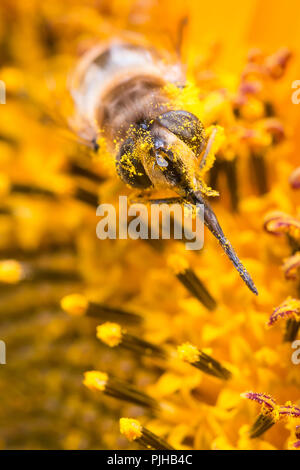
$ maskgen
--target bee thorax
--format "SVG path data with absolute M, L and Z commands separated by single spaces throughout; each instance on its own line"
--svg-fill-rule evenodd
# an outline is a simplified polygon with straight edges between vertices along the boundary
M 162 87 L 163 83 L 155 77 L 153 77 L 149 76 L 135 76 L 122 83 L 115 84 L 102 100 L 102 102 L 97 111 L 96 116 L 99 127 L 105 131 L 105 135 L 111 140 L 118 139 L 116 140 L 124 139 L 130 127 L 135 126 L 142 122 L 148 122 L 154 119 L 166 109 L 166 103 L 167 99 L 163 96 Z

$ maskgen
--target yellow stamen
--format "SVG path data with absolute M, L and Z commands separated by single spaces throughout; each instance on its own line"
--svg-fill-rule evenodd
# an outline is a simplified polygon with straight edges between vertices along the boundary
M 0 282 L 3 282 L 11 284 L 15 284 L 19 282 L 22 278 L 24 273 L 22 267 L 22 265 L 18 262 L 14 260 L 6 260 L 0 262 Z
M 173 254 L 169 256 L 167 261 L 169 266 L 174 272 L 176 274 L 182 273 L 188 269 L 188 263 L 185 258 L 177 254 Z
M 67 312 L 69 314 L 75 316 L 82 316 L 86 313 L 88 306 L 89 303 L 85 296 L 84 296 L 80 294 L 71 294 L 62 298 L 61 302 L 61 306 L 63 310 Z
M 133 441 L 140 438 L 142 435 L 142 427 L 138 420 L 134 419 L 126 418 L 121 418 L 120 421 L 120 430 L 121 434 L 125 435 L 125 436 L 129 441 Z
M 197 347 L 189 343 L 185 343 L 177 347 L 177 352 L 180 359 L 186 362 L 193 363 L 197 362 L 199 359 L 199 355 L 200 353 Z
M 112 347 L 119 345 L 122 339 L 122 330 L 120 325 L 116 323 L 108 322 L 106 322 L 101 325 L 97 326 L 97 335 L 96 333 L 96 337 L 109 346 Z
M 9 193 L 11 185 L 9 180 L 6 175 L 2 174 L 0 174 L 0 195 L 3 197 L 7 195 Z
M 104 391 L 105 390 L 108 379 L 108 375 L 105 373 L 98 371 L 88 371 L 84 373 L 84 377 L 83 384 L 87 387 L 92 390 Z

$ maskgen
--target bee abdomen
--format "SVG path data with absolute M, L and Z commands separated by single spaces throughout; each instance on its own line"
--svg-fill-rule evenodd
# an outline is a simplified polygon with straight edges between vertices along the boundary
M 163 88 L 166 83 L 171 82 L 178 83 L 182 81 L 182 71 L 179 65 L 170 65 L 168 56 L 159 54 L 150 47 L 145 47 L 120 41 L 115 41 L 109 44 L 103 44 L 95 47 L 83 56 L 74 74 L 71 78 L 70 86 L 77 110 L 84 127 L 90 126 L 96 136 L 100 129 L 105 132 L 106 137 L 112 142 L 118 134 L 124 135 L 129 125 L 147 117 L 154 118 L 163 110 L 164 97 Z

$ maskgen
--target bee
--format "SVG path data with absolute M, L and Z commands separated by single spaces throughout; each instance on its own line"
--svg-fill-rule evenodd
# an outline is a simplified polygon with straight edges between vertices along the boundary
M 166 86 L 171 83 L 180 88 L 185 86 L 184 67 L 177 61 L 173 61 L 169 53 L 157 51 L 150 46 L 117 39 L 111 42 L 97 45 L 83 55 L 70 80 L 70 90 L 76 107 L 78 133 L 94 150 L 98 150 L 97 140 L 100 130 L 105 137 L 109 148 L 115 159 L 116 170 L 122 181 L 131 187 L 142 191 L 163 189 L 170 190 L 176 194 L 176 198 L 170 198 L 174 203 L 174 199 L 194 205 L 204 204 L 204 223 L 217 239 L 247 285 L 257 295 L 257 290 L 249 274 L 240 261 L 230 243 L 225 236 L 213 210 L 205 199 L 200 171 L 212 143 L 210 138 L 208 139 L 203 125 L 195 115 L 183 109 L 177 109 L 172 106 L 166 92 Z

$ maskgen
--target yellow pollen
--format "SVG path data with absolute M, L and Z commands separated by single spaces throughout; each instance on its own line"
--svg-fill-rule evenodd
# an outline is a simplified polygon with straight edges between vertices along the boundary
M 0 174 L 0 195 L 3 197 L 7 195 L 9 193 L 10 189 L 10 182 L 6 175 L 2 174 Z
M 263 104 L 260 100 L 254 98 L 250 99 L 249 99 L 247 103 L 243 105 L 241 111 L 244 118 L 248 120 L 255 120 L 262 118 L 264 113 L 264 108 Z
M 198 348 L 190 343 L 183 343 L 182 345 L 178 346 L 177 350 L 178 356 L 180 359 L 186 362 L 193 363 L 197 362 L 199 360 L 199 356 L 200 352 L 199 352 Z
M 113 347 L 118 346 L 122 339 L 122 332 L 121 328 L 119 324 L 110 322 L 107 322 L 103 324 L 98 326 L 97 327 L 97 331 L 96 335 L 98 339 L 99 339 L 106 344 L 111 347 Z
M 142 435 L 142 427 L 138 420 L 127 418 L 121 418 L 120 421 L 120 430 L 121 434 L 125 435 L 125 436 L 129 441 L 133 441 L 140 438 Z
M 80 294 L 71 294 L 62 298 L 61 303 L 61 305 L 62 309 L 71 315 L 76 316 L 83 316 L 86 312 L 88 305 L 88 301 L 85 296 L 84 296 Z
M 294 310 L 300 313 L 300 300 L 298 299 L 294 299 L 290 297 L 289 296 L 283 305 L 292 310 Z
M 167 261 L 169 266 L 175 273 L 176 274 L 182 273 L 188 269 L 188 263 L 185 259 L 185 258 L 177 254 L 173 254 L 169 256 Z
M 22 267 L 20 263 L 14 260 L 6 260 L 1 262 L 0 263 L 0 281 L 3 282 L 11 284 L 15 284 L 19 282 L 22 278 L 23 276 L 23 271 Z
M 88 371 L 84 373 L 84 377 L 83 384 L 87 387 L 92 390 L 104 391 L 105 390 L 108 379 L 108 375 L 105 373 L 98 371 Z
M 280 419 L 279 408 L 281 408 L 277 405 L 272 412 L 272 417 L 275 422 L 276 422 Z

